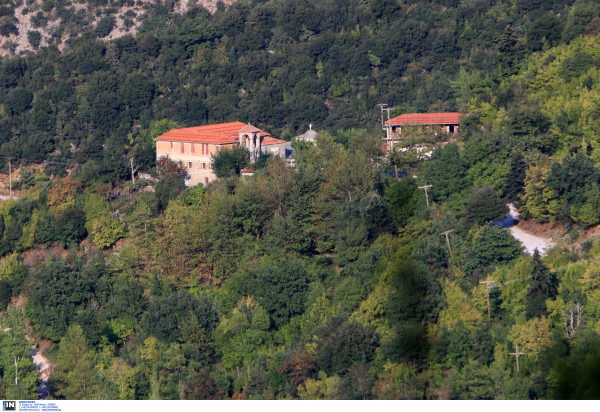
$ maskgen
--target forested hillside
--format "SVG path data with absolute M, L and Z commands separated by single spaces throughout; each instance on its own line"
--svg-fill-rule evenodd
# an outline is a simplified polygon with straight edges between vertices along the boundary
M 462 4 L 456 1 L 435 2 L 359 1 L 303 1 L 239 2 L 211 13 L 199 7 L 180 15 L 174 2 L 143 4 L 144 19 L 135 36 L 127 35 L 106 42 L 96 28 L 67 24 L 76 31 L 61 43 L 42 46 L 34 53 L 25 53 L 18 57 L 4 57 L 0 65 L 0 91 L 4 97 L 0 114 L 0 155 L 14 157 L 23 162 L 35 162 L 50 158 L 59 163 L 90 164 L 118 178 L 125 178 L 125 168 L 103 154 L 102 147 L 110 147 L 109 154 L 138 158 L 142 167 L 152 168 L 151 149 L 144 151 L 151 122 L 166 119 L 188 126 L 235 120 L 249 122 L 286 139 L 305 130 L 310 122 L 318 129 L 376 127 L 379 116 L 376 105 L 384 102 L 396 107 L 396 112 L 464 110 L 474 78 L 483 78 L 495 85 L 506 75 L 514 73 L 526 54 L 594 30 L 597 3 L 521 1 L 515 6 L 508 2 Z M 17 1 L 3 6 L 3 27 L 8 26 Z M 129 2 L 106 2 L 96 7 L 105 11 Z M 44 2 L 41 7 L 55 5 L 48 13 L 58 11 L 54 2 Z
M 0 325 L 0 398 L 37 398 L 38 375 L 29 355 L 32 344 L 40 345 L 53 366 L 48 385 L 50 398 L 63 399 L 570 399 L 600 398 L 600 242 L 593 236 L 600 221 L 600 146 L 596 132 L 599 125 L 600 3 L 592 1 L 438 1 L 271 1 L 220 4 L 214 13 L 193 7 L 181 15 L 173 3 L 151 5 L 136 33 L 106 41 L 92 28 L 76 32 L 61 51 L 54 44 L 23 55 L 3 58 L 0 67 L 0 155 L 19 171 L 13 183 L 18 199 L 0 201 Z M 206 187 L 185 188 L 182 167 L 164 159 L 157 162 L 152 139 L 172 128 L 236 120 L 249 122 L 287 140 L 313 124 L 319 132 L 316 146 L 294 143 L 295 168 L 276 158 L 258 158 L 252 178 L 231 173 Z M 395 113 L 456 110 L 466 113 L 457 136 L 414 135 L 414 139 L 439 143 L 430 158 L 399 150 L 383 155 L 378 103 L 394 105 Z M 526 254 L 507 229 L 490 224 L 507 214 L 506 202 L 516 203 L 525 219 L 555 231 L 557 245 L 544 256 Z M 430 184 L 428 208 L 422 186 Z M 517 372 L 514 353 L 522 351 Z

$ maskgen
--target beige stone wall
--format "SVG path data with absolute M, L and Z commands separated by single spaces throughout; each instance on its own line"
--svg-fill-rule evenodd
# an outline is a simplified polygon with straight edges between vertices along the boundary
M 261 148 L 264 153 L 273 154 L 271 155 L 282 157 L 280 158 L 285 159 L 285 143 L 277 143 L 279 144 L 274 144 L 262 146 Z
M 202 143 L 188 143 L 161 141 L 157 141 L 157 159 L 163 156 L 167 156 L 174 161 L 181 161 L 191 177 L 187 182 L 189 186 L 194 186 L 200 183 L 205 185 L 215 180 L 216 176 L 212 170 L 211 156 L 219 151 L 219 145 L 213 144 L 206 144 L 203 155 L 202 150 Z M 225 150 L 235 145 L 221 145 L 221 150 Z M 192 144 L 194 145 L 194 153 L 192 153 Z
M 190 178 L 187 182 L 188 186 L 195 186 L 200 183 L 206 186 L 209 183 L 217 179 L 216 175 L 211 171 L 198 171 L 194 172 L 190 172 Z
M 157 158 L 163 155 L 167 155 L 172 158 L 179 157 L 183 158 L 196 157 L 210 157 L 218 152 L 218 145 L 214 144 L 189 143 L 162 141 L 157 141 Z M 221 147 L 226 147 L 230 145 L 221 145 Z M 204 154 L 203 151 L 203 144 L 204 146 Z M 193 144 L 193 150 L 191 149 Z
M 202 154 L 202 143 L 194 143 L 194 153 L 192 153 L 192 143 L 183 143 L 183 148 L 181 142 L 157 141 L 157 159 L 163 156 L 167 156 L 174 161 L 181 161 L 188 171 L 190 178 L 188 181 L 188 186 L 194 186 L 199 183 L 206 184 L 216 180 L 216 176 L 211 169 L 211 156 L 217 153 L 219 145 L 209 144 L 205 150 L 205 154 Z M 263 151 L 285 159 L 285 143 L 280 143 L 276 144 L 266 145 L 261 147 Z M 230 145 L 221 145 L 219 150 L 226 150 L 238 145 L 232 144 Z

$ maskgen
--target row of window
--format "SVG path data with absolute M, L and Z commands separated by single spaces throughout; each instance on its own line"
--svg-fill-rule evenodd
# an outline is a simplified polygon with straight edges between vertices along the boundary
M 187 143 L 188 144 L 190 145 L 190 153 L 195 154 L 198 149 L 200 154 L 209 154 L 209 144 L 197 143 Z M 186 143 L 180 142 L 170 142 L 171 146 L 171 151 L 173 152 L 175 150 L 179 150 L 180 153 L 184 153 L 184 146 Z
M 194 166 L 203 170 L 209 170 L 211 169 L 211 165 L 210 163 L 202 162 L 187 162 L 188 169 L 192 169 L 195 168 Z

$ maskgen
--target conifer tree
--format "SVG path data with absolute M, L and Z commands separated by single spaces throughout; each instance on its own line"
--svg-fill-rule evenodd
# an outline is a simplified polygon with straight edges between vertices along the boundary
M 532 273 L 532 279 L 527 293 L 526 308 L 526 315 L 528 320 L 532 318 L 547 315 L 547 311 L 545 301 L 549 298 L 554 299 L 558 293 L 558 280 L 555 274 L 551 273 L 547 267 L 542 263 L 540 255 L 536 248 L 533 256 Z
M 524 190 L 524 184 L 527 166 L 521 154 L 518 151 L 511 159 L 510 169 L 505 181 L 504 192 L 505 198 L 510 202 L 517 202 L 521 194 Z
M 501 200 L 493 189 L 490 186 L 486 185 L 482 187 L 475 189 L 470 196 L 465 210 L 467 221 L 473 223 L 481 224 L 492 221 L 496 219 L 501 219 L 508 211 L 508 207 Z

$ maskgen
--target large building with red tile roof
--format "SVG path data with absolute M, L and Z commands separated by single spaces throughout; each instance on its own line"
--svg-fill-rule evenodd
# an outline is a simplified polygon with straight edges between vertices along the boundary
M 268 133 L 251 125 L 240 122 L 231 122 L 219 124 L 174 129 L 156 138 L 157 159 L 163 156 L 167 156 L 175 161 L 181 161 L 188 171 L 190 178 L 187 185 L 193 186 L 199 183 L 207 184 L 216 179 L 212 167 L 211 156 L 222 150 L 227 150 L 239 146 L 244 146 L 250 151 L 252 159 L 256 159 L 260 152 L 267 153 L 285 158 L 286 154 L 285 141 L 271 137 Z

